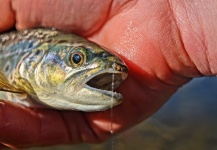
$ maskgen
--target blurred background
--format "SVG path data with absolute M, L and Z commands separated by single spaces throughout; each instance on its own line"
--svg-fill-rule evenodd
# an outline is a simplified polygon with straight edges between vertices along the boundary
M 194 79 L 190 82 L 181 88 L 180 88 L 178 92 L 172 96 L 170 100 L 156 113 L 151 117 L 133 128 L 125 132 L 114 138 L 114 141 L 108 141 L 104 143 L 95 145 L 91 144 L 74 145 L 60 146 L 41 148 L 32 148 L 27 150 L 72 150 L 70 149 L 79 150 L 111 150 L 113 146 L 113 150 L 217 150 L 217 81 L 217 77 L 208 77 L 202 78 Z

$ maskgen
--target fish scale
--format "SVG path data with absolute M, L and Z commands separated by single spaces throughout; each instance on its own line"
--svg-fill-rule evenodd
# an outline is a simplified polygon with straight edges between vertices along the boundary
M 117 77 L 115 83 L 116 88 L 120 83 L 126 79 L 128 71 L 127 67 L 123 61 L 116 55 L 103 48 L 95 43 L 76 35 L 50 29 L 30 29 L 32 30 L 16 31 L 0 35 L 0 92 L 1 90 L 0 98 L 6 100 L 29 107 L 33 107 L 59 109 L 69 110 L 90 111 L 99 111 L 109 109 L 111 105 L 111 97 L 114 96 L 113 107 L 121 103 L 123 98 L 121 94 L 111 91 L 108 85 L 111 81 L 109 74 L 114 73 Z M 76 56 L 76 60 L 72 58 Z

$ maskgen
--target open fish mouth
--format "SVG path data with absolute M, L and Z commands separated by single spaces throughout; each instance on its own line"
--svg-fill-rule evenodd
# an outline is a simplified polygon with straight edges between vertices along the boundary
M 101 94 L 106 95 L 109 97 L 114 98 L 117 104 L 121 102 L 123 98 L 121 94 L 114 91 L 115 90 L 116 90 L 118 86 L 122 83 L 122 81 L 126 79 L 127 75 L 127 73 L 123 72 L 116 71 L 114 72 L 103 72 L 99 73 L 91 78 L 86 82 L 86 86 L 85 87 L 90 90 Z
M 91 87 L 103 90 L 112 91 L 116 89 L 122 82 L 123 81 L 121 73 L 103 73 L 98 75 L 97 75 L 89 80 L 86 84 Z

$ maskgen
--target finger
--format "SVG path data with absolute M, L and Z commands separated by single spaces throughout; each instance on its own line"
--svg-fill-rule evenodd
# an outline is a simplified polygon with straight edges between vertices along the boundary
M 0 32 L 5 31 L 11 28 L 15 25 L 15 17 L 14 12 L 13 12 L 11 7 L 10 0 L 0 0 L 0 5 L 1 3 L 0 8 Z
M 13 104 L 2 101 L 0 104 L 0 141 L 5 144 L 10 145 L 17 147 L 26 147 L 33 146 L 48 145 L 64 143 L 70 142 L 68 140 L 68 134 L 64 124 L 61 117 L 58 112 L 50 110 L 44 110 L 40 109 L 39 111 L 36 111 L 22 107 L 14 105 Z
M 49 27 L 53 27 L 69 31 L 76 33 L 88 35 L 91 34 L 100 28 L 104 23 L 109 11 L 110 6 L 112 1 L 110 0 L 104 1 L 103 3 L 99 0 L 91 0 L 83 2 L 84 1 L 70 0 L 65 0 L 64 2 L 61 0 L 50 1 L 36 0 L 16 0 L 12 1 L 12 5 L 17 17 L 16 19 L 17 23 L 17 29 L 23 29 L 30 28 L 38 26 Z

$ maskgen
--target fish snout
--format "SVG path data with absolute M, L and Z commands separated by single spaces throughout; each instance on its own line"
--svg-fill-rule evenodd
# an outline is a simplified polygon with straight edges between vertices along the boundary
M 116 63 L 115 62 L 112 66 L 114 70 L 121 72 L 123 72 L 127 74 L 128 74 L 128 70 L 127 66 L 122 64 Z

